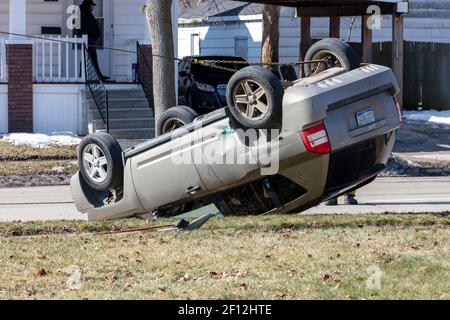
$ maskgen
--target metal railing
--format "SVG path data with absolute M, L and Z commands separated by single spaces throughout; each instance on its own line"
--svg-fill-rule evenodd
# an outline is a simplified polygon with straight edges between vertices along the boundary
M 4 38 L 0 38 L 0 82 L 6 82 L 7 80 L 7 73 L 6 62 L 7 64 L 6 49 L 5 40 Z
M 153 73 L 151 64 L 148 60 L 142 47 L 138 41 L 137 43 L 137 66 L 138 80 L 144 92 L 145 96 L 148 101 L 150 106 L 154 113 L 153 102 L 153 79 L 152 75 Z
M 89 53 L 88 48 L 86 44 L 83 45 L 84 50 L 85 64 L 85 82 L 88 89 L 99 112 L 105 126 L 107 132 L 109 133 L 110 129 L 109 112 L 109 102 L 108 91 L 104 84 L 101 76 L 98 71 L 95 67 L 91 57 Z
M 34 82 L 53 83 L 71 83 L 84 82 L 85 78 L 85 69 L 84 65 L 85 61 L 83 46 L 87 44 L 87 36 L 85 35 L 82 37 L 75 37 L 49 36 L 39 39 L 34 39 L 33 51 L 34 51 L 33 57 L 34 69 Z

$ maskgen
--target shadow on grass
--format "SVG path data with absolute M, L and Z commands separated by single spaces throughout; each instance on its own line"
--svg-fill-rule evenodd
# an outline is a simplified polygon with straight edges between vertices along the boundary
M 264 217 L 250 221 L 238 220 L 223 223 L 221 227 L 230 228 L 234 228 L 242 230 L 276 231 L 288 230 L 324 229 L 343 228 L 350 229 L 354 228 L 375 227 L 419 227 L 442 226 L 450 226 L 450 215 L 447 213 L 441 215 L 429 214 L 397 214 L 375 215 L 328 215 L 306 216 L 280 216 Z
M 322 230 L 338 228 L 351 229 L 369 227 L 409 227 L 414 228 L 438 226 L 446 227 L 450 226 L 450 213 L 444 213 L 440 215 L 432 214 L 417 214 L 355 215 L 322 215 L 312 216 L 286 215 L 255 217 L 230 217 L 212 220 L 203 230 L 226 230 L 260 232 L 277 232 L 285 230 Z M 81 234 L 98 234 L 110 232 L 118 232 L 133 228 L 147 227 L 153 225 L 164 225 L 176 221 L 164 219 L 150 223 L 137 219 L 97 222 L 71 222 L 67 221 L 53 222 L 28 222 L 0 223 L 0 237 L 12 237 Z

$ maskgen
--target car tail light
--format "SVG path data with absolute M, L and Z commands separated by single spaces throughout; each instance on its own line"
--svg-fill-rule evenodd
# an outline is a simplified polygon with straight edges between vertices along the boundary
M 398 114 L 400 122 L 401 123 L 403 123 L 403 117 L 401 107 L 398 99 L 397 96 L 394 96 L 393 98 L 395 105 L 397 109 Z
M 328 135 L 324 124 L 320 124 L 315 126 L 308 129 L 302 131 L 301 134 L 302 139 L 307 150 L 313 153 L 320 154 L 327 154 L 331 153 L 331 145 L 329 141 Z

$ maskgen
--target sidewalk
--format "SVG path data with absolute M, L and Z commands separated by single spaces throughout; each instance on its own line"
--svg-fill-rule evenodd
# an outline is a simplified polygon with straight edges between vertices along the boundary
M 450 212 L 450 177 L 421 177 L 417 178 L 381 178 L 358 192 L 358 199 L 362 205 L 358 206 L 344 206 L 330 207 L 320 206 L 312 209 L 302 214 L 354 214 L 385 213 L 437 213 Z M 59 187 L 47 187 L 12 189 L 0 189 L 0 222 L 13 221 L 73 220 L 86 220 L 85 216 L 77 212 L 72 200 L 69 187 L 64 185 Z

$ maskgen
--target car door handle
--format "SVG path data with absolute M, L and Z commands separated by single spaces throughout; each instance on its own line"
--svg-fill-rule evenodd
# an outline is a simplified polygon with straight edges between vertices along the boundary
M 196 187 L 189 187 L 185 192 L 187 195 L 192 196 L 196 194 L 202 190 L 203 189 L 199 186 L 194 186 Z

